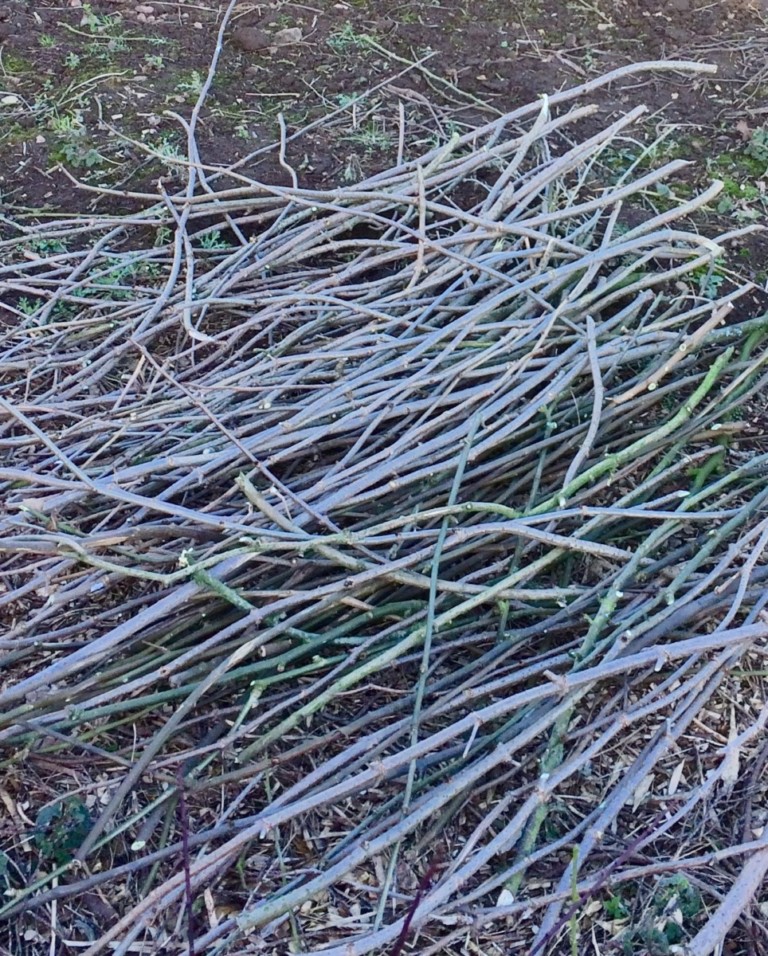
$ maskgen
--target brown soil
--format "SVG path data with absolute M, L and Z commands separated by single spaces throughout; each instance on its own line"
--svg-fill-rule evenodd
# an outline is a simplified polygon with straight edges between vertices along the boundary
M 664 3 L 636 0 L 474 2 L 449 0 L 437 6 L 424 0 L 326 2 L 316 5 L 284 3 L 244 4 L 235 13 L 199 132 L 204 161 L 232 161 L 276 140 L 280 112 L 290 132 L 338 106 L 344 98 L 394 78 L 376 102 L 378 112 L 344 135 L 317 134 L 302 139 L 298 167 L 302 185 L 326 185 L 384 164 L 395 133 L 393 101 L 439 95 L 453 104 L 457 121 L 471 121 L 480 109 L 442 84 L 444 79 L 501 112 L 627 62 L 658 58 L 693 58 L 718 64 L 718 79 L 696 81 L 677 75 L 632 82 L 601 97 L 607 108 L 616 109 L 644 101 L 660 122 L 680 123 L 692 149 L 709 156 L 743 145 L 744 130 L 765 122 L 767 31 L 760 0 L 674 0 Z M 59 5 L 8 0 L 0 10 L 0 81 L 3 103 L 0 107 L 0 191 L 7 209 L 82 211 L 87 199 L 59 170 L 60 163 L 83 181 L 127 188 L 150 186 L 164 170 L 139 144 L 161 151 L 183 148 L 183 128 L 167 111 L 188 114 L 210 61 L 222 8 L 182 2 L 117 0 Z M 271 152 L 248 170 L 266 180 L 286 181 Z M 431 54 L 425 65 L 434 79 L 413 68 L 396 78 L 407 62 Z

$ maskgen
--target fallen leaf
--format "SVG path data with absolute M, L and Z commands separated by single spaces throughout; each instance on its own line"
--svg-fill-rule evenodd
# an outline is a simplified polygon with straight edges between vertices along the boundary
M 682 779 L 685 763 L 685 761 L 681 761 L 676 767 L 671 775 L 667 791 L 669 796 L 673 796 L 676 792 Z
M 732 791 L 739 777 L 740 761 L 739 746 L 734 746 L 734 742 L 737 736 L 735 717 L 733 710 L 731 710 L 730 725 L 730 729 L 728 743 L 722 765 L 721 778 L 727 792 Z
M 655 778 L 655 774 L 649 774 L 639 783 L 633 794 L 633 811 L 637 810 L 646 795 L 650 790 Z
M 748 123 L 743 118 L 735 124 L 735 129 L 739 134 L 744 142 L 749 142 L 752 137 L 752 131 Z
M 514 901 L 514 895 L 507 888 L 503 888 L 500 893 L 497 899 L 497 906 L 504 906 L 511 905 Z

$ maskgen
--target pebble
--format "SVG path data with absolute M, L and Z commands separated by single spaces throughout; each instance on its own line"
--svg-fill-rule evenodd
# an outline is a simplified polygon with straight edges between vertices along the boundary
M 242 26 L 234 29 L 232 35 L 232 40 L 235 45 L 246 52 L 253 52 L 266 49 L 272 44 L 272 39 L 269 33 L 263 30 L 253 27 Z
M 277 31 L 272 38 L 272 43 L 277 46 L 291 45 L 296 44 L 301 42 L 303 38 L 302 30 L 298 27 L 289 27 Z
M 153 6 L 146 4 L 140 4 L 135 7 L 136 12 L 141 14 L 150 15 L 155 13 L 155 10 Z

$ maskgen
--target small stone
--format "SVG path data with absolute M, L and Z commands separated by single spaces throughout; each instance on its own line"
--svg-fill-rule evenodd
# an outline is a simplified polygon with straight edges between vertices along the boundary
M 148 4 L 140 4 L 135 7 L 136 13 L 142 13 L 146 15 L 154 14 L 154 7 Z
M 292 45 L 302 42 L 303 36 L 301 28 L 295 27 L 281 29 L 276 32 L 272 38 L 272 45 L 279 46 Z
M 46 140 L 45 136 L 41 134 L 39 134 L 35 139 L 35 143 L 39 145 L 45 144 Z
M 0 98 L 0 105 L 5 106 L 14 106 L 20 104 L 20 98 L 13 94 L 8 94 Z
M 232 34 L 232 42 L 243 51 L 248 52 L 254 52 L 268 49 L 273 43 L 272 37 L 265 31 L 255 27 L 242 26 L 235 28 Z

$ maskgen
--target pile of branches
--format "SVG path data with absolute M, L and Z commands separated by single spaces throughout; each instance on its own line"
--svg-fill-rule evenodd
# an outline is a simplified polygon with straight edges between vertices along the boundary
M 636 908 L 657 876 L 732 860 L 731 880 L 690 932 L 692 953 L 710 952 L 743 912 L 768 865 L 768 837 L 740 832 L 715 852 L 695 835 L 707 807 L 735 791 L 738 765 L 754 758 L 768 708 L 746 692 L 730 724 L 719 695 L 767 646 L 768 455 L 750 433 L 747 411 L 768 384 L 767 320 L 739 308 L 744 283 L 713 299 L 709 280 L 734 235 L 710 239 L 682 225 L 720 189 L 654 210 L 647 198 L 686 163 L 637 164 L 609 181 L 600 161 L 627 138 L 641 108 L 603 127 L 591 106 L 569 106 L 615 74 L 452 137 L 360 183 L 326 191 L 300 188 L 282 142 L 279 157 L 294 185 L 270 186 L 200 162 L 191 123 L 185 188 L 144 197 L 138 212 L 23 225 L 6 219 L 0 250 L 0 528 L 0 744 L 17 826 L 5 844 L 3 915 L 88 941 L 86 952 L 252 952 L 395 953 L 418 939 L 419 953 L 448 953 L 470 935 L 535 952 L 562 951 L 607 887 L 634 886 Z M 57 780 L 36 806 L 22 804 L 24 772 Z M 103 921 L 66 922 L 97 894 Z M 698 752 L 687 735 L 715 720 Z

